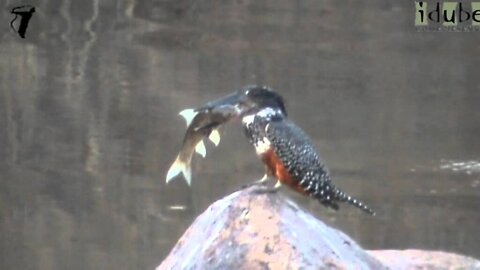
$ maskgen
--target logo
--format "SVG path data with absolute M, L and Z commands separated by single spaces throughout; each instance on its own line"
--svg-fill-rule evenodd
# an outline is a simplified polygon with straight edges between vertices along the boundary
M 11 28 L 22 38 L 25 38 L 26 31 L 28 26 L 28 24 L 32 16 L 35 11 L 35 7 L 34 7 L 30 5 L 24 5 L 26 6 L 22 6 L 16 7 L 11 10 L 11 14 L 15 15 L 15 16 L 10 23 Z M 21 19 L 19 25 L 17 29 L 15 29 L 14 24 L 14 23 L 18 16 L 21 16 Z
M 461 2 L 432 2 L 420 1 L 415 3 L 415 27 L 417 31 L 442 31 L 467 32 L 480 31 L 480 2 L 469 2 L 465 1 Z

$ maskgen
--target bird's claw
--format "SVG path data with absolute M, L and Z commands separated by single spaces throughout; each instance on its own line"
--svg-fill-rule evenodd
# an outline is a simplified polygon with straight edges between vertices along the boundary
M 267 184 L 269 178 L 267 174 L 265 174 L 262 178 L 258 180 L 248 184 L 243 185 L 242 188 L 243 189 L 251 187 L 251 186 L 262 185 L 262 186 Z
M 242 186 L 242 189 L 244 189 L 254 186 L 264 186 L 268 183 L 264 181 L 254 181 L 254 182 L 246 184 Z
M 257 194 L 273 194 L 278 192 L 280 190 L 277 188 L 259 188 L 252 190 L 252 193 Z
M 253 190 L 253 193 L 260 194 L 272 193 L 271 194 L 278 192 L 280 190 L 281 186 L 281 182 L 277 181 L 277 182 L 273 188 L 260 188 Z

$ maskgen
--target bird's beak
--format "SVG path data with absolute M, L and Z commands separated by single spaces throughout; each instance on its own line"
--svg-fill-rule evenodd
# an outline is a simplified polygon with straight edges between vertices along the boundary
M 244 95 L 240 92 L 238 91 L 231 94 L 218 99 L 207 103 L 204 107 L 211 108 L 222 106 L 234 106 L 238 104 L 240 102 L 241 98 Z
M 241 115 L 248 109 L 247 100 L 246 96 L 240 91 L 238 91 L 231 94 L 210 102 L 209 102 L 204 106 L 198 109 L 199 110 L 207 109 L 214 110 L 221 108 L 225 108 L 226 107 L 234 109 L 236 116 L 240 116 Z

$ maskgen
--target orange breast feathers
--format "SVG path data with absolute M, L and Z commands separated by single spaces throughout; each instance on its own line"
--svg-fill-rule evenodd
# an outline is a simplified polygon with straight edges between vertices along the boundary
M 299 185 L 299 181 L 295 179 L 288 171 L 285 167 L 282 162 L 275 153 L 273 149 L 270 149 L 262 153 L 261 158 L 263 162 L 264 162 L 268 169 L 268 174 L 273 175 L 284 185 L 286 185 L 292 188 L 301 193 L 305 193 L 305 190 Z

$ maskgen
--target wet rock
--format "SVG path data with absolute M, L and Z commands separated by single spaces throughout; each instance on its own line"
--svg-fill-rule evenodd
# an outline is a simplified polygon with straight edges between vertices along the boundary
M 407 270 L 413 269 L 434 270 L 461 269 L 480 269 L 480 261 L 464 256 L 438 251 L 408 250 L 380 250 L 368 251 L 364 250 L 350 238 L 343 233 L 330 227 L 297 206 L 282 194 L 257 194 L 252 187 L 232 194 L 214 203 L 203 213 L 199 216 L 181 238 L 167 257 L 156 269 L 315 269 L 384 269 Z
M 252 187 L 232 194 L 214 203 L 203 213 L 199 216 L 181 238 L 167 257 L 157 269 L 310 269 L 387 269 L 382 263 L 365 251 L 350 238 L 343 233 L 326 225 L 315 217 L 301 209 L 280 193 L 276 194 L 256 194 L 254 190 L 259 187 Z

